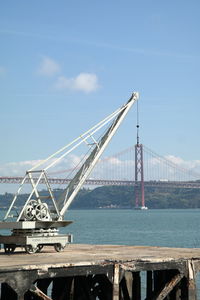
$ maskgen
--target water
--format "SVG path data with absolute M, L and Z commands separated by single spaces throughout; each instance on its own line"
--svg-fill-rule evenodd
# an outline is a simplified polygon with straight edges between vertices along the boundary
M 74 237 L 74 243 L 105 244 L 143 245 L 152 246 L 183 247 L 200 247 L 200 209 L 186 209 L 188 210 L 178 209 L 152 210 L 134 210 L 102 209 L 97 210 L 69 210 L 66 215 L 65 219 L 73 220 L 73 224 L 61 229 L 61 233 L 72 233 Z M 2 219 L 6 211 L 0 211 L 0 218 Z M 6 234 L 10 231 L 1 231 L 0 234 Z
M 153 210 L 140 211 L 136 210 L 100 210 L 69 210 L 65 218 L 74 221 L 74 223 L 68 227 L 61 229 L 63 233 L 68 231 L 74 235 L 74 243 L 103 244 L 146 245 L 153 246 L 182 247 L 200 247 L 200 209 L 195 209 L 183 210 L 179 209 Z

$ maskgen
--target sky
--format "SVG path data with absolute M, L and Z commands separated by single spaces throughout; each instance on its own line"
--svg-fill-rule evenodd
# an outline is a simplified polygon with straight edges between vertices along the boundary
M 200 2 L 196 0 L 187 1 L 129 0 L 92 1 L 68 0 L 49 1 L 1 0 L 0 5 L 0 97 L 1 104 L 0 115 L 0 134 L 1 138 L 0 159 L 0 176 L 21 173 L 39 160 L 45 158 L 114 111 L 129 99 L 134 90 L 140 93 L 139 104 L 140 142 L 161 155 L 171 157 L 177 162 L 200 167 L 200 141 L 198 137 L 200 129 L 199 119 L 200 105 L 200 36 L 199 32 L 200 24 Z M 134 106 L 109 146 L 107 154 L 111 155 L 135 144 L 136 140 L 136 106 Z

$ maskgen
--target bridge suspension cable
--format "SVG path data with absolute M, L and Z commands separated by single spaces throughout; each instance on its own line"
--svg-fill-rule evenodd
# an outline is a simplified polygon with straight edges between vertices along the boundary
M 147 184 L 148 181 L 171 182 L 180 182 L 193 181 L 200 180 L 200 175 L 199 173 L 185 167 L 180 163 L 174 163 L 174 157 L 170 158 L 158 154 L 143 144 L 144 166 L 144 180 Z M 110 184 L 109 181 L 118 184 L 119 182 L 123 182 L 127 183 L 135 180 L 135 150 L 133 145 L 111 156 L 105 157 L 99 160 L 95 168 L 92 172 L 87 183 L 92 185 L 96 181 Z M 53 180 L 58 183 L 60 179 L 61 184 L 63 184 L 64 180 L 68 180 L 72 177 L 74 172 L 78 169 L 81 159 L 77 159 L 79 163 L 74 164 L 73 168 L 67 168 L 67 166 L 62 169 L 58 169 L 48 173 L 49 177 Z M 19 183 L 20 179 L 20 176 L 2 176 L 0 179 L 0 183 Z

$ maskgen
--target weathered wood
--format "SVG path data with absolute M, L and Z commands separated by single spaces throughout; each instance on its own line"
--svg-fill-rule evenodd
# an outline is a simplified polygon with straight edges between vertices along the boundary
M 15 292 L 18 296 L 18 298 L 22 298 L 32 285 L 36 278 L 36 272 L 35 270 L 31 270 L 31 272 L 26 270 L 23 270 L 19 271 L 13 270 L 12 272 L 4 273 L 5 274 L 5 278 L 4 280 Z
M 196 275 L 195 268 L 193 262 L 193 260 L 189 260 L 188 263 L 188 300 L 197 300 L 196 281 Z
M 140 275 L 146 272 L 146 300 L 152 300 L 154 296 L 156 299 L 179 300 L 197 300 L 196 289 L 196 274 L 200 269 L 200 253 L 199 249 L 183 249 L 151 247 L 135 246 L 95 245 L 69 245 L 62 253 L 56 253 L 50 248 L 43 252 L 32 255 L 27 255 L 21 252 L 14 253 L 13 260 L 10 254 L 9 258 L 0 250 L 0 264 L 1 300 L 40 300 L 44 299 L 63 300 L 141 300 L 141 282 Z M 182 279 L 178 278 L 181 274 L 185 275 Z
M 94 264 L 90 265 L 92 264 L 87 265 L 86 263 L 82 264 L 83 263 L 72 265 L 65 265 L 67 264 L 61 265 L 56 265 L 52 266 L 46 270 L 45 270 L 44 274 L 41 274 L 40 278 L 46 278 L 46 273 L 48 270 L 48 276 L 53 278 L 57 277 L 61 277 L 72 276 L 70 277 L 79 276 L 85 276 L 85 274 L 89 275 L 93 275 L 93 274 L 97 275 L 99 274 L 100 275 L 105 274 L 112 282 L 113 274 L 113 263 L 105 263 L 97 262 L 97 264 L 94 260 Z M 58 253 L 61 254 L 63 253 Z
M 120 279 L 119 281 L 120 277 L 120 272 L 119 274 L 120 269 L 119 264 L 115 264 L 114 269 L 113 287 L 113 295 L 112 300 L 118 300 L 121 298 L 119 297 L 120 291 L 119 285 Z
M 131 299 L 132 295 L 132 283 L 133 281 L 132 272 L 129 272 L 129 271 L 125 273 L 125 275 L 127 286 L 128 292 L 130 296 Z
M 53 300 L 53 299 L 49 297 L 45 294 L 38 288 L 34 285 L 32 285 L 31 289 L 30 287 L 30 292 L 34 293 L 39 299 L 44 300 Z M 34 300 L 37 299 L 36 297 Z M 31 299 L 33 299 L 32 297 Z
M 132 298 L 132 280 L 133 282 L 132 272 L 128 271 L 124 272 L 123 271 L 122 277 L 120 283 L 120 289 L 121 293 L 120 297 L 124 300 L 131 300 Z
M 177 300 L 183 299 L 181 297 L 181 289 L 180 288 L 176 289 L 175 287 L 175 291 L 174 296 L 172 299 Z
M 168 269 L 170 264 L 174 264 L 174 270 L 178 264 L 180 269 L 182 263 L 184 269 L 184 262 L 191 259 L 200 260 L 200 253 L 199 249 L 188 249 L 180 248 L 182 249 L 159 247 L 126 246 L 108 245 L 85 245 L 71 244 L 64 249 L 64 251 L 58 254 L 51 248 L 46 248 L 40 253 L 35 253 L 34 255 L 30 255 L 16 251 L 13 255 L 14 259 L 10 259 L 5 255 L 3 251 L 0 251 L 0 270 L 8 271 L 10 269 L 11 271 L 16 270 L 35 270 L 39 269 L 45 273 L 47 268 L 49 269 L 54 268 L 69 268 L 75 266 L 83 266 L 81 267 L 90 266 L 104 266 L 108 265 L 107 262 L 113 262 L 125 264 L 130 262 L 130 267 L 138 267 L 138 271 L 142 270 L 146 271 L 148 267 L 150 271 L 153 268 Z M 12 255 L 8 256 L 11 258 Z
M 121 291 L 120 295 L 120 299 L 127 300 L 131 300 L 129 292 L 127 285 L 127 283 L 125 277 L 123 277 L 120 283 L 120 289 Z
M 170 281 L 165 284 L 163 288 L 157 295 L 153 297 L 153 300 L 161 300 L 165 299 L 166 296 L 169 295 L 169 294 L 173 289 L 180 281 L 183 277 L 183 274 L 178 274 L 174 276 Z

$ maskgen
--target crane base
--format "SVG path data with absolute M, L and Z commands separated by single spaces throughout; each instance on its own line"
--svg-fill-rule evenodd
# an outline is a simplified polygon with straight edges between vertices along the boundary
M 0 235 L 0 244 L 4 246 L 5 253 L 13 253 L 17 246 L 18 247 L 25 248 L 26 252 L 31 254 L 32 253 L 40 252 L 44 246 L 54 246 L 55 250 L 59 252 L 64 249 L 66 245 L 72 242 L 73 237 L 70 233 L 65 235 L 59 234 L 58 228 L 67 226 L 73 222 L 71 221 L 21 221 L 17 222 L 0 222 L 0 229 L 11 229 L 11 235 Z
M 20 221 L 10 222 L 4 221 L 6 222 L 0 222 L 0 230 L 3 229 L 28 229 L 47 228 L 54 228 L 65 227 L 71 224 L 73 222 L 64 220 L 62 221 Z
M 5 252 L 9 254 L 14 252 L 17 247 L 25 248 L 26 252 L 30 254 L 33 253 L 40 252 L 44 246 L 54 246 L 55 250 L 58 252 L 62 251 L 65 247 L 68 244 L 72 242 L 73 238 L 72 234 L 62 235 L 58 234 L 53 236 L 51 235 L 47 236 L 29 235 L 24 235 L 20 234 L 18 235 L 17 235 L 0 236 L 0 244 L 2 244 L 4 248 Z

